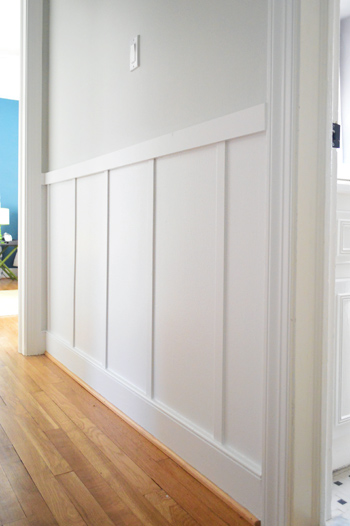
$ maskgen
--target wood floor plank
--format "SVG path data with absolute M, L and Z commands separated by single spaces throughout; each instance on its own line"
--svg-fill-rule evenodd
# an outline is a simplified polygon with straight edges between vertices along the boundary
M 13 372 L 6 366 L 2 368 L 0 375 L 0 393 L 5 401 L 6 399 L 6 395 L 11 391 L 15 397 L 21 404 L 28 412 L 36 422 L 42 430 L 58 428 L 57 425 L 42 408 L 31 394 L 27 390 L 26 388 Z
M 27 519 L 27 523 L 31 526 L 57 526 L 58 524 L 37 488 L 2 427 L 0 425 L 0 463 L 13 490 L 24 512 Z
M 6 467 L 15 463 L 21 462 L 19 457 L 11 442 L 7 436 L 1 425 L 0 426 L 0 464 L 3 468 L 6 473 Z
M 12 444 L 9 438 L 5 432 L 2 426 L 0 424 L 0 446 L 1 446 L 5 447 L 10 446 L 11 448 Z
M 14 393 L 18 393 L 17 387 L 8 378 L 5 386 L 3 382 L 5 381 L 2 375 L 6 373 L 0 372 L 0 391 L 7 406 L 12 409 L 12 414 L 16 416 L 16 420 L 29 440 L 32 442 L 51 470 L 53 474 L 60 474 L 71 470 L 69 466 L 60 455 L 37 424 L 29 411 L 32 410 L 44 428 L 57 428 L 57 424 L 47 415 L 44 419 L 44 411 L 34 398 L 32 402 L 26 403 L 28 410 L 23 407 L 22 402 L 25 397 L 21 395 L 21 401 Z M 33 397 L 28 393 L 28 399 Z
M 98 472 L 118 495 L 123 502 L 139 519 L 142 524 L 150 526 L 161 526 L 169 523 L 162 518 L 160 513 L 147 501 L 147 499 L 128 482 L 111 462 L 86 435 L 78 429 L 69 433 L 69 437 L 73 443 L 85 457 L 91 462 Z M 57 434 L 54 430 L 48 432 L 53 440 Z M 64 450 L 60 451 L 64 454 Z M 59 447 L 58 443 L 55 444 Z
M 3 278 L 1 279 L 0 280 L 0 290 L 17 290 L 18 288 L 18 281 L 10 278 Z
M 58 367 L 54 368 L 49 367 L 50 361 L 45 356 L 41 355 L 42 356 L 36 356 L 30 357 L 29 363 L 31 367 L 34 367 L 38 372 L 40 376 L 40 380 L 44 378 L 47 382 L 48 381 L 53 384 L 57 383 L 61 383 L 62 379 L 61 371 Z
M 163 490 L 161 488 L 160 490 L 152 492 L 144 496 L 153 504 L 153 506 L 157 508 L 163 516 L 167 519 L 170 524 L 178 526 L 198 526 L 198 523 L 186 512 Z
M 70 472 L 56 477 L 63 486 L 70 498 L 88 526 L 115 526 L 108 516 L 74 472 Z
M 234 526 L 245 526 L 246 522 L 245 519 L 239 516 L 224 502 L 213 494 L 211 491 L 201 484 L 193 477 L 171 459 L 169 458 L 159 462 L 165 469 L 169 477 L 170 478 L 183 486 L 187 492 L 189 492 L 196 498 L 212 510 L 215 514 L 219 516 L 227 522 L 227 524 Z
M 119 444 L 127 444 L 137 451 L 151 460 L 157 461 L 168 458 L 166 454 L 144 437 L 137 431 L 84 389 L 80 386 L 80 391 L 64 385 L 64 393 L 76 404 L 80 411 L 93 421 L 107 436 L 110 436 L 108 432 L 113 430 L 113 437 L 118 437 Z M 106 425 L 108 421 L 112 421 L 110 427 Z
M 142 523 L 139 519 L 124 503 L 119 497 L 118 495 L 100 475 L 95 471 L 84 469 L 80 469 L 77 473 L 77 475 L 97 501 L 106 512 L 112 521 L 117 526 L 142 526 Z
M 117 494 L 90 462 L 80 451 L 76 446 L 61 429 L 49 431 L 50 438 L 62 455 L 72 467 L 78 477 L 111 519 L 113 523 L 119 526 L 143 526 L 140 521 L 124 503 Z
M 54 386 L 50 386 L 49 391 L 52 399 L 56 402 L 55 407 L 50 401 L 48 396 L 44 397 L 41 393 L 35 398 L 41 401 L 43 407 L 70 436 L 71 428 L 71 424 L 66 418 L 68 417 L 104 454 L 114 465 L 121 475 L 143 494 L 150 492 L 158 488 L 154 481 L 141 470 L 136 463 L 131 460 L 124 452 L 89 419 L 77 409 L 75 405 L 67 398 Z M 80 436 L 75 432 L 75 437 Z M 63 411 L 66 417 L 62 416 Z
M 22 429 L 6 408 L 0 408 L 0 423 L 16 450 L 20 458 L 58 523 L 60 526 L 87 526 L 67 496 L 65 492 L 48 467 L 39 453 L 32 443 L 28 440 Z
M 10 483 L 25 514 L 29 525 L 32 526 L 57 526 L 57 522 L 24 466 L 22 462 L 20 461 L 12 464 L 6 463 L 4 470 Z
M 70 434 L 72 441 L 78 444 L 79 448 L 87 458 L 90 458 L 92 462 L 111 487 L 116 491 L 127 507 L 131 509 L 133 513 L 137 516 L 144 525 L 152 526 L 169 524 L 167 521 L 162 520 L 161 515 L 157 510 L 153 508 L 141 493 L 127 481 L 110 461 L 101 455 L 101 453 L 95 444 L 94 444 L 86 437 L 77 431 Z
M 184 490 L 183 486 L 171 478 L 162 465 L 155 462 L 152 466 L 146 465 L 145 469 L 165 492 L 173 498 L 176 502 L 181 503 L 181 507 L 186 511 L 202 526 L 222 526 L 227 525 L 227 522 L 222 519 L 217 515 L 207 506 L 195 496 L 189 492 Z M 233 521 L 234 526 L 240 526 L 238 521 L 236 525 Z M 142 464 L 142 459 L 140 459 L 140 464 Z
M 18 521 L 5 524 L 2 526 L 31 526 L 27 519 L 23 519 Z
M 41 357 L 45 362 L 46 366 L 59 371 L 63 382 L 60 387 L 64 393 L 84 415 L 93 420 L 95 424 L 109 422 L 113 425 L 115 433 L 118 433 L 126 442 L 131 443 L 143 454 L 154 460 L 161 460 L 169 457 L 133 428 L 114 413 L 107 407 L 88 392 L 46 357 Z M 38 367 L 38 359 L 33 364 Z M 107 434 L 105 429 L 102 430 Z
M 0 524 L 13 521 L 12 522 L 25 518 L 24 513 L 10 484 L 1 466 L 0 467 Z
M 55 475 L 57 475 L 71 471 L 71 467 L 67 463 L 61 456 L 42 430 L 38 427 L 29 414 L 25 415 L 17 415 L 15 418 L 27 439 L 32 443 L 51 471 Z
M 1 346 L 0 359 L 22 383 L 30 394 L 41 390 L 37 383 L 28 375 L 26 371 L 22 366 L 24 362 L 23 359 L 18 359 L 19 357 L 22 358 L 24 357 L 17 354 L 19 353 L 13 351 L 9 351 Z M 2 330 L 1 323 L 1 317 L 0 320 L 0 334 Z

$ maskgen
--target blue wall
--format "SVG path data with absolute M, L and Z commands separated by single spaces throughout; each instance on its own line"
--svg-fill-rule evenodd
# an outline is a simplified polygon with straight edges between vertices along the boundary
M 0 98 L 0 186 L 1 206 L 10 209 L 10 225 L 6 226 L 2 226 L 2 233 L 7 232 L 11 234 L 14 239 L 18 239 L 18 114 L 19 102 L 17 101 Z M 11 260 L 9 266 L 13 266 Z

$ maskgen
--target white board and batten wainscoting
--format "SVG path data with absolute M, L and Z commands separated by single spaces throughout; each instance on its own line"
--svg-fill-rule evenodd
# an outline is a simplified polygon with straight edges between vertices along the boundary
M 268 269 L 269 180 L 266 127 L 266 105 L 263 104 L 122 150 L 45 174 L 45 183 L 48 187 L 48 312 L 47 351 L 86 383 L 258 517 L 262 517 L 263 499 L 262 474 L 264 439 L 264 402 L 265 396 Z

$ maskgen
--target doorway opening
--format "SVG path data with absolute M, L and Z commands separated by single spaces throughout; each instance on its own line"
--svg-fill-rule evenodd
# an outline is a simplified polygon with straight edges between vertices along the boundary
M 20 76 L 20 35 L 21 31 L 20 14 L 21 5 L 19 0 L 8 2 L 1 0 L 0 5 L 0 153 L 0 317 L 9 316 L 18 316 L 18 289 L 17 285 L 18 269 L 18 258 L 17 254 L 18 238 L 18 163 Z

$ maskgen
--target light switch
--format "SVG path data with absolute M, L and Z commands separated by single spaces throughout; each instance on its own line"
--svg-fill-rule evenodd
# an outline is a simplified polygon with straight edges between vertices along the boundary
M 132 71 L 138 67 L 139 67 L 139 56 L 140 36 L 138 35 L 132 39 L 130 43 L 130 71 Z

